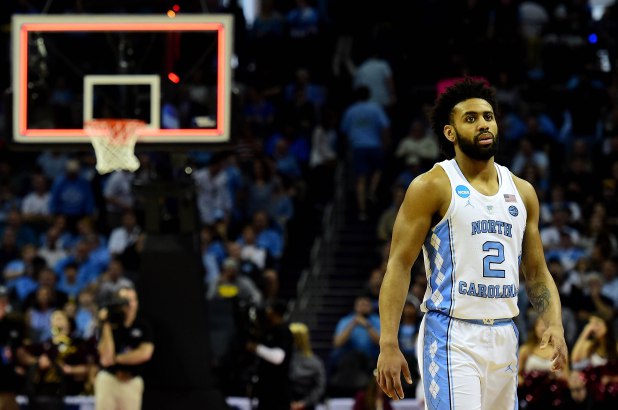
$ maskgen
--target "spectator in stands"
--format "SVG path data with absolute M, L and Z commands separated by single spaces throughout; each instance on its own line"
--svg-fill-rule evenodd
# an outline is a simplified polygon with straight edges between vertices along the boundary
M 241 246 L 241 259 L 250 261 L 261 271 L 271 264 L 269 257 L 272 257 L 266 248 L 257 243 L 257 235 L 254 227 L 252 224 L 248 224 L 243 227 L 241 238 L 237 241 Z
M 98 278 L 105 268 L 93 258 L 91 257 L 92 247 L 86 240 L 78 242 L 71 254 L 59 261 L 54 268 L 54 270 L 58 275 L 62 275 L 64 271 L 64 266 L 69 263 L 75 263 L 78 267 L 78 279 L 84 283 L 88 284 Z
M 309 186 L 314 202 L 319 206 L 323 206 L 332 198 L 334 187 L 334 178 L 337 161 L 337 146 L 338 142 L 337 121 L 337 113 L 333 108 L 329 107 L 323 109 L 317 123 L 312 132 L 311 141 L 311 147 L 309 163 Z
M 78 268 L 77 264 L 73 263 L 69 263 L 64 266 L 64 270 L 58 283 L 58 289 L 67 294 L 70 300 L 77 300 L 79 293 L 85 288 L 86 284 L 78 279 Z
M 353 87 L 358 88 L 363 86 L 368 88 L 370 92 L 370 101 L 379 105 L 388 112 L 392 109 L 397 101 L 395 83 L 393 72 L 391 65 L 385 57 L 382 48 L 384 45 L 379 43 L 377 39 L 374 39 L 370 49 L 370 53 L 355 70 L 353 81 Z
M 211 224 L 215 222 L 215 216 L 216 212 L 223 212 L 225 219 L 229 218 L 232 206 L 232 202 L 228 185 L 227 175 L 223 170 L 223 155 L 219 153 L 213 155 L 205 168 L 199 169 L 192 174 L 197 190 L 197 204 L 202 223 L 207 224 Z
M 122 256 L 125 250 L 136 243 L 141 233 L 141 228 L 137 223 L 137 219 L 134 210 L 126 210 L 122 216 L 122 223 L 111 231 L 108 243 L 108 249 L 110 256 Z
M 270 100 L 266 99 L 261 89 L 255 85 L 249 85 L 246 91 L 246 96 L 243 108 L 243 117 L 248 127 L 257 135 L 263 138 L 272 133 L 274 129 L 274 124 L 276 111 L 276 107 Z
M 609 319 L 613 315 L 612 301 L 602 294 L 603 277 L 600 273 L 592 271 L 587 274 L 582 290 L 574 288 L 571 295 L 571 303 L 575 310 L 578 323 L 578 328 L 582 329 L 592 316 L 596 316 Z
M 40 343 L 51 337 L 51 315 L 55 309 L 52 303 L 51 289 L 47 287 L 40 287 L 34 292 L 35 298 L 33 305 L 25 311 L 25 318 L 28 331 L 28 339 L 34 343 Z
M 580 334 L 573 348 L 571 357 L 572 369 L 581 370 L 589 366 L 595 367 L 607 364 L 608 362 L 615 363 L 618 358 L 618 347 L 611 323 L 611 322 L 600 317 L 596 316 L 591 316 L 586 325 Z
M 261 284 L 258 284 L 264 296 L 264 300 L 267 301 L 276 299 L 279 295 L 280 284 L 279 275 L 278 271 L 272 268 L 268 268 L 263 271 L 262 277 Z
M 564 268 L 567 270 L 571 270 L 576 265 L 577 261 L 585 255 L 584 249 L 574 244 L 572 237 L 569 233 L 564 230 L 560 232 L 560 242 L 552 249 L 547 251 L 545 255 L 547 260 L 554 259 L 559 260 Z
M 290 9 L 286 15 L 287 39 L 288 37 L 290 47 L 288 55 L 290 59 L 290 69 L 297 67 L 306 67 L 313 72 L 317 62 L 311 57 L 317 55 L 319 42 L 318 41 L 320 33 L 320 18 L 317 10 L 309 0 L 295 0 L 295 6 Z
M 250 31 L 251 36 L 257 39 L 266 39 L 271 40 L 274 38 L 279 38 L 283 37 L 285 25 L 284 18 L 277 8 L 274 0 L 264 0 L 254 21 Z
M 0 257 L 0 269 L 4 270 L 6 264 L 20 257 L 20 249 L 17 245 L 15 232 L 12 228 L 8 228 L 4 230 L 1 236 Z
M 51 192 L 50 209 L 51 213 L 55 215 L 59 214 L 67 217 L 68 224 L 70 228 L 74 228 L 76 223 L 81 217 L 93 215 L 95 210 L 94 195 L 90 183 L 86 179 L 79 175 L 80 163 L 74 159 L 66 161 L 65 174 L 59 177 L 54 181 Z
M 42 173 L 35 173 L 31 178 L 31 190 L 23 199 L 21 209 L 24 221 L 29 224 L 37 227 L 51 222 L 50 203 L 51 196 L 48 187 L 48 183 L 45 177 Z
M 594 196 L 596 185 L 590 183 L 595 179 L 591 169 L 586 168 L 586 162 L 580 157 L 574 157 L 568 161 L 566 169 L 555 182 L 564 186 L 566 189 L 565 197 L 569 200 L 574 201 L 585 206 L 591 202 Z
M 86 288 L 80 292 L 77 299 L 78 301 L 78 306 L 75 315 L 76 336 L 84 340 L 88 340 L 94 337 L 97 324 L 98 307 L 95 302 L 96 296 L 92 289 Z
M 246 350 L 253 353 L 258 357 L 257 382 L 255 389 L 255 397 L 259 400 L 258 410 L 290 410 L 292 401 L 290 375 L 290 364 L 293 351 L 293 336 L 285 319 L 287 305 L 285 301 L 278 299 L 270 302 L 265 308 L 265 322 L 263 323 L 259 340 L 246 342 Z
M 597 245 L 603 253 L 604 257 L 608 257 L 611 255 L 618 254 L 618 239 L 607 219 L 604 205 L 599 204 L 593 208 L 599 209 L 599 211 L 593 211 L 592 215 L 589 217 L 587 225 L 582 232 L 581 245 L 587 255 L 591 254 Z
M 546 178 L 549 171 L 549 159 L 546 153 L 541 150 L 535 150 L 533 143 L 529 139 L 525 138 L 520 140 L 518 149 L 514 154 L 512 158 L 510 167 L 511 167 L 513 173 L 517 175 L 523 175 L 523 172 L 526 165 L 533 165 L 538 169 L 541 178 Z
M 227 254 L 224 243 L 220 239 L 216 233 L 213 226 L 209 225 L 204 225 L 200 232 L 200 240 L 202 263 L 205 270 L 205 283 L 215 283 L 220 275 L 220 266 Z
M 4 184 L 0 182 L 0 224 L 6 223 L 9 211 L 13 209 L 19 209 L 21 200 L 21 198 L 16 195 L 15 188 L 5 183 Z
M 290 367 L 290 377 L 292 388 L 292 401 L 290 410 L 314 410 L 321 401 L 325 392 L 326 382 L 326 377 L 324 365 L 320 358 L 314 354 L 311 346 L 309 329 L 306 324 L 298 322 L 290 323 L 290 329 L 294 339 L 294 349 L 291 360 Z
M 365 287 L 366 296 L 367 295 L 371 301 L 372 307 L 372 313 L 378 313 L 378 299 L 381 286 L 384 278 L 385 271 L 381 266 L 373 269 L 370 274 L 366 282 Z
M 298 67 L 295 71 L 293 80 L 285 85 L 283 92 L 283 98 L 286 103 L 292 103 L 295 99 L 296 92 L 299 90 L 304 90 L 305 98 L 313 105 L 314 109 L 319 111 L 325 102 L 326 96 L 326 90 L 312 80 L 311 73 L 306 67 Z
M 341 119 L 341 130 L 347 137 L 349 149 L 352 153 L 353 168 L 355 173 L 356 183 L 357 209 L 359 220 L 367 220 L 367 200 L 375 201 L 378 187 L 381 179 L 384 154 L 388 145 L 388 137 L 390 126 L 390 120 L 381 106 L 371 101 L 369 87 L 361 86 L 355 90 L 355 102 L 346 108 Z
M 107 306 L 122 288 L 134 288 L 134 283 L 124 275 L 124 267 L 120 258 L 116 257 L 110 261 L 108 268 L 97 281 L 97 304 L 100 306 Z
M 7 215 L 6 223 L 0 230 L 0 235 L 2 235 L 4 230 L 11 229 L 14 233 L 16 237 L 16 243 L 19 248 L 27 244 L 35 245 L 37 242 L 35 231 L 29 226 L 23 223 L 23 218 L 19 209 L 15 208 L 10 210 Z
M 279 231 L 271 226 L 270 219 L 266 211 L 258 211 L 253 214 L 252 223 L 256 237 L 256 245 L 267 250 L 270 256 L 276 260 L 280 259 L 283 254 L 284 243 L 281 231 Z
M 565 190 L 563 186 L 558 184 L 551 187 L 549 199 L 542 202 L 540 206 L 540 222 L 543 226 L 551 223 L 553 219 L 553 215 L 556 210 L 561 211 L 564 209 L 568 209 L 569 218 L 567 222 L 568 225 L 573 226 L 580 225 L 582 222 L 582 214 L 581 207 L 576 201 L 570 201 L 565 198 Z
M 246 197 L 245 211 L 249 215 L 253 215 L 256 211 L 268 209 L 272 194 L 275 188 L 275 184 L 279 183 L 278 178 L 273 175 L 273 170 L 272 159 L 265 157 L 258 157 L 253 159 L 249 176 L 244 189 Z
M 22 308 L 26 309 L 32 306 L 36 303 L 37 293 L 36 291 L 41 288 L 47 288 L 49 291 L 49 302 L 52 307 L 56 309 L 63 309 L 69 299 L 68 295 L 63 291 L 58 288 L 56 275 L 52 269 L 44 266 L 38 273 L 36 279 L 36 286 L 35 290 L 28 294 L 23 303 Z
M 291 145 L 293 140 L 284 136 L 282 136 L 276 140 L 272 157 L 274 161 L 276 172 L 284 178 L 285 178 L 289 181 L 293 181 L 295 182 L 300 180 L 302 175 L 302 169 L 297 157 L 291 152 Z M 292 128 L 288 126 L 288 131 Z
M 554 403 L 562 402 L 568 394 L 568 377 L 569 371 L 567 367 L 556 373 L 551 372 L 551 358 L 545 350 L 539 347 L 545 325 L 540 317 L 535 317 L 530 328 L 527 333 L 527 340 L 520 346 L 519 353 L 518 376 L 518 395 L 520 399 L 520 404 L 532 409 L 541 409 L 546 408 Z
M 557 377 L 563 379 L 566 384 L 569 371 L 565 369 L 556 374 L 551 372 L 551 351 L 541 348 L 540 344 L 543 333 L 547 328 L 539 315 L 531 322 L 532 324 L 528 332 L 528 336 L 524 343 L 519 347 L 518 381 L 518 385 L 522 386 L 527 375 L 532 372 L 542 372 L 549 378 Z
M 341 357 L 349 352 L 360 352 L 371 362 L 377 361 L 380 330 L 379 316 L 373 312 L 373 308 L 370 297 L 362 293 L 355 298 L 353 312 L 340 319 L 336 326 L 333 345 L 336 350 L 336 357 Z
M 571 236 L 571 242 L 574 244 L 578 244 L 580 239 L 580 235 L 578 231 L 568 225 L 570 215 L 567 207 L 560 209 L 555 209 L 553 215 L 553 219 L 548 226 L 541 228 L 540 233 L 544 248 L 546 252 L 559 246 L 561 242 L 561 234 L 565 233 Z
M 614 258 L 609 258 L 603 263 L 601 272 L 603 276 L 604 282 L 601 293 L 612 301 L 612 306 L 616 313 L 618 313 L 618 261 Z
M 0 360 L 0 409 L 5 410 L 18 410 L 19 406 L 16 400 L 17 393 L 21 390 L 22 379 L 20 375 L 16 372 L 16 368 L 22 364 L 23 357 L 23 324 L 14 315 L 10 315 L 9 293 L 6 287 L 0 286 L 0 356 L 2 360 Z
M 63 245 L 63 241 L 61 237 L 61 229 L 56 225 L 52 225 L 47 230 L 42 240 L 42 244 L 38 249 L 38 255 L 43 258 L 48 266 L 56 266 L 59 260 L 66 258 L 68 255 Z
M 51 333 L 50 337 L 42 342 L 28 346 L 28 353 L 32 358 L 34 365 L 30 367 L 27 377 L 26 393 L 28 394 L 31 408 L 36 409 L 64 409 L 64 395 L 80 395 L 84 393 L 85 382 L 92 360 L 88 355 L 86 348 L 82 341 L 74 336 L 72 324 L 64 311 L 55 309 L 50 318 Z
M 151 359 L 154 349 L 152 329 L 148 321 L 139 313 L 138 296 L 134 288 L 121 288 L 116 295 L 124 302 L 120 311 L 116 308 L 102 308 L 99 314 L 99 318 L 102 323 L 98 343 L 99 361 L 102 368 L 98 373 L 95 380 L 95 406 L 99 409 L 109 409 L 118 407 L 128 410 L 139 410 L 141 407 L 144 384 L 141 374 L 145 363 Z
M 240 303 L 246 306 L 260 306 L 263 300 L 263 296 L 258 288 L 251 278 L 239 273 L 239 266 L 237 261 L 232 258 L 227 258 L 223 261 L 220 276 L 208 284 L 207 298 L 210 299 L 217 297 L 224 297 L 237 296 Z
M 564 404 L 564 408 L 570 410 L 592 410 L 594 405 L 592 398 L 587 389 L 585 375 L 579 371 L 571 371 L 568 380 L 570 394 L 567 396 Z
M 238 242 L 228 241 L 226 244 L 227 255 L 238 262 L 239 268 L 239 272 L 243 275 L 249 277 L 257 283 L 264 272 L 264 267 L 260 268 L 254 261 L 253 258 L 255 255 L 253 251 L 254 249 L 250 252 L 247 251 L 242 244 Z M 265 253 L 265 250 L 257 248 L 261 253 Z M 260 256 L 259 260 L 261 260 Z
M 573 368 L 581 371 L 587 382 L 587 394 L 591 396 L 595 409 L 611 409 L 615 407 L 618 384 L 618 348 L 615 335 L 609 320 L 604 320 L 599 317 L 591 317 L 590 321 L 584 328 L 573 349 L 572 358 Z
M 133 210 L 135 202 L 132 186 L 135 176 L 133 173 L 125 170 L 115 170 L 109 177 L 105 183 L 103 194 L 106 202 L 107 226 L 110 230 L 120 225 L 124 213 Z
M 28 277 L 33 279 L 37 277 L 38 271 L 44 263 L 39 256 L 37 258 L 37 247 L 31 244 L 21 247 L 21 257 L 13 260 L 7 263 L 3 270 L 3 282 L 11 288 L 12 287 L 16 286 L 13 282 L 17 281 L 21 277 Z
M 36 160 L 37 165 L 41 167 L 45 176 L 51 180 L 55 180 L 59 178 L 65 173 L 66 165 L 69 160 L 66 154 L 58 150 L 43 150 L 38 156 Z
M 287 230 L 287 222 L 292 219 L 294 215 L 294 204 L 293 193 L 294 189 L 288 181 L 284 180 L 278 180 L 274 187 L 268 209 L 268 216 L 272 223 L 272 228 L 276 230 L 281 237 L 284 246 L 285 241 L 285 237 Z
M 440 154 L 439 147 L 436 139 L 431 132 L 428 131 L 424 122 L 420 118 L 415 118 L 411 123 L 410 127 L 406 135 L 400 141 L 396 148 L 395 155 L 402 163 L 407 165 L 413 162 L 421 163 L 421 168 L 426 168 L 428 163 L 432 163 L 436 161 Z

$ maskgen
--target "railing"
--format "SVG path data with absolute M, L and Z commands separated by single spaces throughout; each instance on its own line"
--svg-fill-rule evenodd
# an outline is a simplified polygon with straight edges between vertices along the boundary
M 332 262 L 338 229 L 342 220 L 341 216 L 345 209 L 345 166 L 340 163 L 335 170 L 334 193 L 333 201 L 326 206 L 322 220 L 322 235 L 315 240 L 311 249 L 309 267 L 304 270 L 297 284 L 297 297 L 289 303 L 290 321 L 301 321 L 311 328 L 316 325 L 316 317 L 315 312 L 321 308 L 323 291 L 328 288 L 328 269 L 332 266 Z

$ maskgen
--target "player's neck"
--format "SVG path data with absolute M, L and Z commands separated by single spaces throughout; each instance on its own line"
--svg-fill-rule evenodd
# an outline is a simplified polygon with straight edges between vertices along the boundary
M 466 180 L 479 191 L 484 193 L 487 195 L 492 195 L 497 188 L 494 184 L 498 184 L 498 173 L 494 164 L 494 159 L 493 157 L 487 160 L 476 160 L 471 158 L 460 152 L 455 155 L 455 160 L 458 166 Z
M 489 182 L 495 181 L 497 178 L 497 172 L 494 163 L 494 158 L 492 157 L 487 160 L 476 160 L 469 157 L 462 153 L 456 153 L 455 158 L 457 164 L 464 176 L 468 181 Z

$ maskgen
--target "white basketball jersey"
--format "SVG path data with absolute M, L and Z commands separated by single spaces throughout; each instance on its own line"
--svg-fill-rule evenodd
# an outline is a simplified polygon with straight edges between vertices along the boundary
M 517 299 L 519 287 L 519 265 L 521 261 L 522 245 L 527 215 L 523 202 L 516 188 L 510 172 L 507 168 L 496 164 L 499 181 L 499 190 L 495 195 L 487 196 L 477 192 L 465 178 L 455 160 L 451 159 L 438 163 L 445 171 L 449 178 L 452 192 L 450 205 L 444 217 L 428 234 L 422 246 L 428 284 L 421 310 L 436 310 L 455 318 L 468 319 L 492 319 L 511 318 L 518 315 Z

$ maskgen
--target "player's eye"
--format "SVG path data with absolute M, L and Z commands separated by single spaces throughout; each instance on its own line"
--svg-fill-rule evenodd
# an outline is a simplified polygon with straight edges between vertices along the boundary
M 484 116 L 485 120 L 487 121 L 491 121 L 495 118 L 494 117 L 493 113 L 486 113 Z
M 470 116 L 466 116 L 465 121 L 469 123 L 473 123 L 475 121 L 475 117 L 471 115 Z

